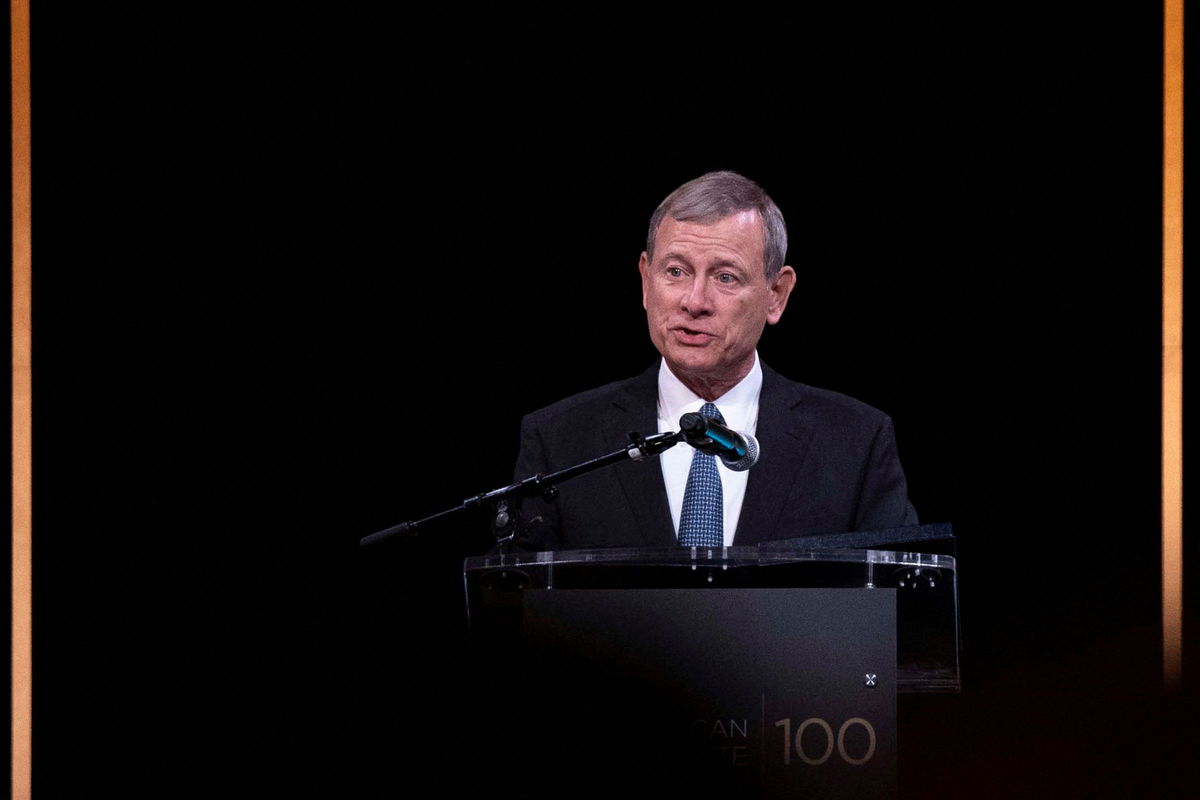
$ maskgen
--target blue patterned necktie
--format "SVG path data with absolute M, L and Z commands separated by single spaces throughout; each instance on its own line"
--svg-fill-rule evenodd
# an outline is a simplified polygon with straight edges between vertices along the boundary
M 691 465 L 683 498 L 679 529 L 679 543 L 686 547 L 724 547 L 723 524 L 723 502 L 721 482 L 716 463 L 716 457 L 696 450 Z M 714 404 L 706 403 L 698 412 L 705 417 L 724 424 L 724 419 Z

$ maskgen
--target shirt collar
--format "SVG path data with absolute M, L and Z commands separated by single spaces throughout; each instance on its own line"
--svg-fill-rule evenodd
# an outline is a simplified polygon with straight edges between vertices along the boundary
M 759 400 L 764 375 L 756 351 L 755 360 L 750 372 L 737 384 L 714 402 L 725 421 L 725 425 L 735 431 L 754 433 L 756 428 Z M 694 393 L 675 376 L 663 360 L 660 364 L 658 376 L 658 418 L 672 430 L 676 429 L 679 417 L 686 413 L 697 412 L 706 401 Z

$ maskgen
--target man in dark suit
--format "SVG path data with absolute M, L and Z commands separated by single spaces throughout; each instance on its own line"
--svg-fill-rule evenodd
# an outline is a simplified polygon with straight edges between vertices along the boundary
M 734 172 L 715 172 L 690 181 L 668 196 L 654 213 L 639 267 L 650 335 L 663 360 L 640 376 L 575 395 L 525 417 L 516 471 L 518 479 L 571 466 L 625 446 L 627 432 L 674 431 L 682 414 L 696 411 L 756 437 L 762 454 L 750 472 L 735 472 L 681 443 L 654 459 L 594 471 L 565 482 L 557 499 L 527 501 L 523 515 L 532 521 L 524 546 L 539 549 L 689 545 L 752 545 L 766 540 L 857 530 L 874 530 L 918 524 L 896 449 L 892 423 L 885 414 L 847 396 L 791 382 L 759 362 L 756 347 L 766 325 L 779 321 L 796 280 L 794 269 L 784 264 L 788 236 L 780 210 L 758 185 Z

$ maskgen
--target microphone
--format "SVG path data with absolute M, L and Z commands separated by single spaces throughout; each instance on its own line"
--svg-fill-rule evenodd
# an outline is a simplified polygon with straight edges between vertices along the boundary
M 752 434 L 735 432 L 721 424 L 698 413 L 692 412 L 683 415 L 680 419 L 680 430 L 685 441 L 697 450 L 720 457 L 725 466 L 733 471 L 744 471 L 750 469 L 759 459 L 759 444 Z

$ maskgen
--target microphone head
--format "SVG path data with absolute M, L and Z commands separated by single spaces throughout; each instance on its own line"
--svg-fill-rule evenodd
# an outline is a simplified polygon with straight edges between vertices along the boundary
M 743 432 L 739 434 L 746 442 L 746 454 L 739 458 L 733 454 L 722 454 L 720 457 L 725 466 L 732 471 L 746 471 L 755 465 L 759 457 L 760 449 L 756 438 L 751 434 Z

